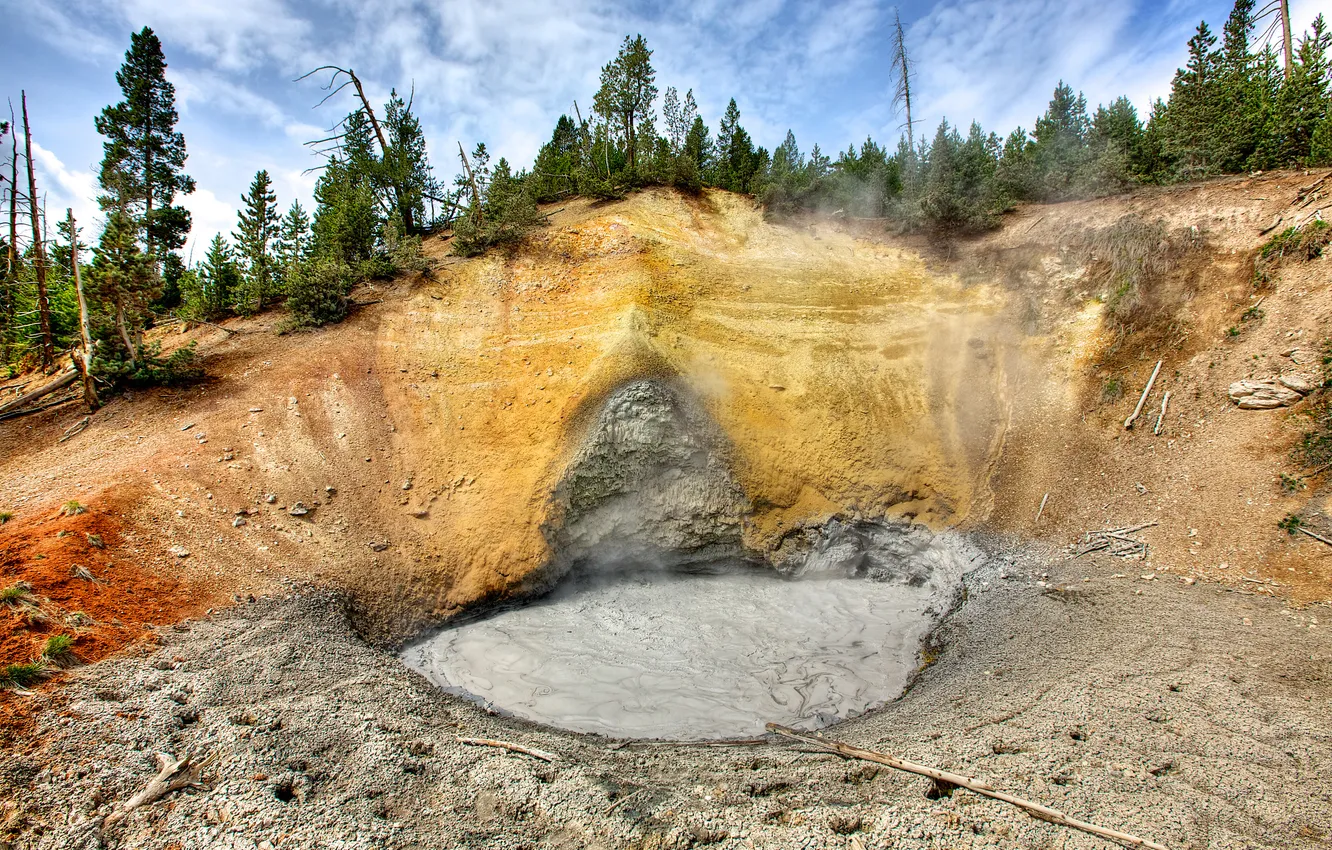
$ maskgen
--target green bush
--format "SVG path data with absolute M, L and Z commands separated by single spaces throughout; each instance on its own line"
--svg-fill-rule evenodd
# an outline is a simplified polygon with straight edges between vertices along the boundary
M 353 281 L 352 271 L 348 265 L 338 260 L 327 257 L 317 257 L 305 263 L 288 278 L 288 297 L 285 303 L 289 318 L 283 327 L 284 331 L 302 327 L 313 327 L 341 320 L 346 316 L 350 306 L 348 297 Z

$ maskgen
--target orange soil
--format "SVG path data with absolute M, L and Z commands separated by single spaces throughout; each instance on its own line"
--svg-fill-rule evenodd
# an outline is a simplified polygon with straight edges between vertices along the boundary
M 109 490 L 86 498 L 86 512 L 67 517 L 59 504 L 27 509 L 0 527 L 0 588 L 24 582 L 31 586 L 30 598 L 41 616 L 31 616 L 32 606 L 0 606 L 0 666 L 36 660 L 49 636 L 62 634 L 74 637 L 74 657 L 81 663 L 96 662 L 149 633 L 153 626 L 170 623 L 202 611 L 213 600 L 213 593 L 189 579 L 144 567 L 139 559 L 131 559 L 122 534 L 126 518 L 123 511 L 136 497 L 121 490 L 113 495 Z M 22 732 L 29 720 L 26 697 L 4 690 L 0 694 L 0 739 Z M 79 567 L 89 572 L 93 581 L 74 575 Z

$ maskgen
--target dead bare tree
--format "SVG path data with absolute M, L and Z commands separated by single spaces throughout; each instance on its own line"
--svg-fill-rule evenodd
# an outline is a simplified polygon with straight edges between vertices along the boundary
M 479 228 L 483 223 L 484 219 L 481 196 L 475 176 L 461 142 L 458 143 L 460 157 L 466 173 L 471 192 L 471 215 L 474 226 Z
M 18 187 L 17 183 L 18 171 L 18 158 L 17 125 L 14 116 L 12 99 L 9 103 L 11 116 L 9 127 L 12 145 L 10 166 L 9 213 L 9 240 L 7 258 L 6 276 L 11 279 L 17 274 L 17 207 Z
M 26 99 L 26 91 L 21 91 L 21 99 L 25 138 L 25 153 L 28 181 L 28 205 L 31 212 L 33 261 L 37 286 L 41 360 L 42 366 L 48 370 L 54 363 L 54 345 L 51 326 L 49 299 L 46 284 L 46 266 L 44 246 L 41 236 L 40 215 L 37 203 L 37 193 L 31 147 L 31 134 Z
M 1293 52 L 1289 6 L 1288 0 L 1272 0 L 1255 14 L 1253 19 L 1255 23 L 1269 17 L 1274 18 L 1262 35 L 1261 41 L 1266 42 L 1280 29 L 1282 38 L 1284 66 L 1284 76 L 1287 81 L 1291 78 L 1293 64 Z
M 329 93 L 313 108 L 318 108 L 349 85 L 353 86 L 357 96 L 361 103 L 361 109 L 371 125 L 380 148 L 381 157 L 387 158 L 389 154 L 389 146 L 383 129 L 366 95 L 361 81 L 352 68 L 342 68 L 331 64 L 318 67 L 295 80 L 299 82 L 325 70 L 332 73 L 329 82 L 322 88 Z M 394 181 L 390 181 L 396 207 L 403 216 L 403 225 L 408 233 L 416 232 L 414 213 L 409 204 L 403 203 L 404 197 L 403 187 Z M 343 134 L 306 144 L 313 145 L 340 139 Z M 339 81 L 345 75 L 345 80 Z
M 914 142 L 910 82 L 912 74 L 910 60 L 905 42 L 904 30 L 900 18 L 900 14 L 895 7 L 894 13 L 893 48 L 892 64 L 895 81 L 894 106 L 900 108 L 904 107 L 906 119 L 905 124 L 909 149 L 914 151 Z
M 83 385 L 85 402 L 91 411 L 96 412 L 100 406 L 92 374 L 93 347 L 88 306 L 82 282 L 78 254 L 78 232 L 71 208 L 67 208 L 67 223 L 70 236 L 70 261 L 77 294 L 80 317 L 80 328 L 82 340 L 82 350 L 76 357 L 80 369 Z

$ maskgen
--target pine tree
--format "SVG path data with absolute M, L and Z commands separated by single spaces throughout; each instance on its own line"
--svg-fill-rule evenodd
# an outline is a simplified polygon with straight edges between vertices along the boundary
M 182 313 L 185 318 L 197 320 L 215 320 L 230 313 L 236 291 L 242 284 L 241 272 L 237 265 L 230 245 L 221 234 L 216 234 L 211 242 L 202 262 L 195 268 L 190 270 L 190 276 L 182 279 Z
M 243 273 L 242 287 L 235 295 L 235 306 L 238 312 L 246 314 L 262 311 L 273 295 L 275 260 L 273 254 L 273 243 L 277 235 L 278 217 L 275 194 L 272 190 L 270 178 L 266 169 L 256 173 L 248 192 L 242 198 L 243 207 L 238 216 L 238 230 L 233 234 Z
M 1120 96 L 1109 107 L 1099 106 L 1092 119 L 1088 139 L 1089 164 L 1091 172 L 1087 185 L 1094 191 L 1120 190 L 1127 187 L 1133 180 L 1144 176 L 1142 154 L 1144 128 L 1132 103 L 1125 97 Z
M 1215 134 L 1224 106 L 1219 77 L 1220 54 L 1214 50 L 1216 39 L 1204 20 L 1200 23 L 1194 36 L 1189 40 L 1189 60 L 1186 67 L 1177 71 L 1165 114 L 1166 122 L 1163 135 L 1164 152 L 1174 163 L 1179 177 L 1194 178 L 1216 172 L 1218 158 L 1215 153 Z
M 1061 80 L 1055 89 L 1046 112 L 1036 123 L 1030 154 L 1035 171 L 1038 193 L 1041 198 L 1053 200 L 1071 197 L 1081 190 L 1088 163 L 1086 140 L 1090 128 L 1085 97 L 1080 93 L 1075 97 L 1072 88 Z
M 281 221 L 275 246 L 275 256 L 280 273 L 284 278 L 307 257 L 310 251 L 310 220 L 298 201 L 293 201 L 288 211 Z
M 190 227 L 190 213 L 180 205 L 173 205 L 177 195 L 194 192 L 195 182 L 183 170 L 187 154 L 183 135 L 174 129 L 178 118 L 174 102 L 175 88 L 165 77 L 166 66 L 160 41 L 149 27 L 131 36 L 131 45 L 116 76 L 125 100 L 104 109 L 95 122 L 96 130 L 106 138 L 99 180 L 104 194 L 99 199 L 103 210 L 120 210 L 133 217 L 141 233 L 146 253 L 157 262 L 163 253 L 182 247 Z
M 736 180 L 730 170 L 731 158 L 734 138 L 739 125 L 740 112 L 734 98 L 731 98 L 720 122 L 715 144 L 717 155 L 711 182 L 715 185 L 731 190 Z
M 632 171 L 637 167 L 640 140 L 651 140 L 654 134 L 652 112 L 652 105 L 656 98 L 655 73 L 650 61 L 652 53 L 642 35 L 631 38 L 626 36 L 615 59 L 601 69 L 601 86 L 594 98 L 594 109 L 616 128 L 625 147 L 628 168 Z
M 426 231 L 429 225 L 425 210 L 426 197 L 439 191 L 427 156 L 425 138 L 419 121 L 412 111 L 411 106 L 392 90 L 386 108 L 385 126 L 387 130 L 388 146 L 382 158 L 384 178 L 392 189 L 398 222 L 401 226 L 401 232 L 407 235 L 418 235 Z
M 135 221 L 124 208 L 113 208 L 109 215 L 98 245 L 90 273 L 90 293 L 106 310 L 123 351 L 124 358 L 135 371 L 139 365 L 143 321 L 149 305 L 156 298 L 160 281 L 152 257 L 141 251 L 137 240 L 138 228 Z
M 1277 96 L 1267 128 L 1264 144 L 1268 152 L 1266 157 L 1274 166 L 1283 167 L 1309 164 L 1314 148 L 1314 139 L 1320 124 L 1325 121 L 1332 98 L 1329 94 L 1329 73 L 1332 69 L 1328 55 L 1332 45 L 1332 33 L 1328 32 L 1325 18 L 1321 14 L 1315 18 L 1310 31 L 1300 39 L 1292 72 Z

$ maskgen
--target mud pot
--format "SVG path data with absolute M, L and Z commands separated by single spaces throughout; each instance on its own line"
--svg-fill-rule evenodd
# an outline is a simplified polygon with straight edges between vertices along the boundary
M 875 526 L 859 531 L 841 529 L 842 541 L 810 555 L 798 576 L 787 577 L 742 563 L 715 564 L 704 574 L 681 574 L 630 562 L 619 573 L 571 576 L 549 595 L 527 606 L 510 608 L 443 631 L 403 650 L 401 659 L 442 688 L 514 716 L 566 729 L 621 737 L 690 740 L 761 735 L 768 720 L 814 728 L 852 717 L 900 695 L 918 668 L 922 641 L 957 597 L 964 571 L 980 556 L 958 535 L 934 536 L 920 529 Z

